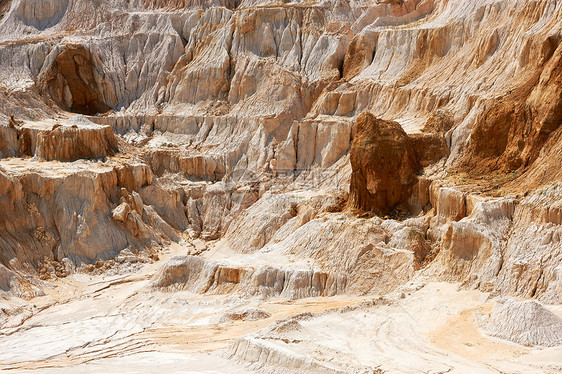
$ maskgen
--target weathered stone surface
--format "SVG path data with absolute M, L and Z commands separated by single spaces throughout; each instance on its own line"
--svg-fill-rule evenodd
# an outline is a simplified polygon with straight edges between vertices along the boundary
M 39 77 L 41 89 L 59 106 L 64 110 L 76 113 L 91 115 L 105 112 L 109 110 L 109 106 L 104 102 L 97 83 L 99 79 L 94 76 L 100 72 L 95 71 L 100 64 L 91 54 L 90 51 L 81 45 L 67 45 L 54 57 L 54 61 L 50 68 L 43 71 Z
M 355 135 L 351 149 L 350 157 L 352 169 L 349 206 L 354 209 L 387 213 L 392 211 L 397 205 L 406 201 L 410 196 L 411 192 L 419 166 L 411 141 L 398 123 L 378 119 L 370 113 L 364 113 L 358 117 L 355 127 Z
M 131 210 L 131 208 L 129 204 L 124 202 L 117 207 L 112 211 L 113 219 L 117 220 L 124 223 L 127 221 L 127 217 Z
M 131 186 L 121 185 L 118 176 L 119 164 L 115 167 L 88 162 L 65 163 L 43 162 L 40 169 L 36 169 L 35 162 L 31 160 L 11 159 L 0 162 L 0 188 L 3 211 L 0 215 L 0 247 L 2 255 L 2 263 L 10 269 L 20 271 L 32 269 L 45 257 L 61 261 L 66 258 L 76 262 L 90 262 L 100 258 L 110 258 L 129 246 L 140 248 L 170 240 L 179 240 L 178 235 L 152 207 L 145 205 L 137 192 L 128 190 Z M 158 205 L 158 201 L 153 201 L 157 208 L 166 213 L 166 205 Z M 164 215 L 174 225 L 173 215 Z M 183 205 L 178 210 L 183 215 Z
M 417 160 L 422 167 L 426 167 L 440 160 L 450 153 L 443 135 L 437 134 L 413 134 L 408 136 L 411 143 Z
M 22 123 L 15 126 L 0 127 L 0 152 L 3 157 L 11 157 L 15 156 L 22 157 L 29 156 L 44 160 L 74 161 L 80 159 L 98 159 L 113 155 L 118 151 L 118 142 L 111 127 L 97 125 L 82 117 L 77 116 L 61 122 L 53 121 Z
M 239 292 L 250 296 L 259 295 L 263 297 L 273 297 L 280 296 L 291 299 L 321 296 L 331 296 L 344 293 L 347 280 L 345 276 L 340 276 L 313 269 L 281 268 L 266 266 L 258 268 L 239 266 L 225 262 L 216 262 L 190 256 L 178 256 L 171 259 L 154 278 L 150 288 L 170 290 L 187 290 L 200 293 L 225 294 L 235 292 Z
M 561 366 L 559 345 L 546 349 L 509 345 L 481 334 L 475 322 L 485 319 L 494 298 L 508 295 L 557 304 L 562 300 L 561 233 L 562 128 L 560 122 L 562 3 L 551 0 L 408 0 L 360 1 L 187 0 L 0 0 L 0 328 L 0 370 L 79 371 L 151 371 L 156 360 L 161 371 L 246 372 L 549 372 Z M 530 344 L 555 342 L 544 328 L 515 317 L 510 309 L 497 315 L 499 335 Z M 231 344 L 232 359 L 251 364 L 242 366 L 216 355 Z M 272 316 L 251 322 L 255 308 Z M 241 337 L 279 319 L 271 328 Z M 557 314 L 560 306 L 545 306 Z

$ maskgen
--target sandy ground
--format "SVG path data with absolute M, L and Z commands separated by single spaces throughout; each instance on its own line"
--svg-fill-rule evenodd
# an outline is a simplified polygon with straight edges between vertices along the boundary
M 487 295 L 477 291 L 459 290 L 458 285 L 445 283 L 412 283 L 399 292 L 384 297 L 385 304 L 365 307 L 362 303 L 374 297 L 349 297 L 311 298 L 294 300 L 246 298 L 236 295 L 202 295 L 184 291 L 170 293 L 147 290 L 150 280 L 167 259 L 186 252 L 186 247 L 175 245 L 161 254 L 159 261 L 143 265 L 138 271 L 125 275 L 110 276 L 78 274 L 56 281 L 46 296 L 30 300 L 29 305 L 33 312 L 29 318 L 7 324 L 0 331 L 0 370 L 15 373 L 242 373 L 261 371 L 262 367 L 228 359 L 228 348 L 239 338 L 265 342 L 285 353 L 306 354 L 311 359 L 344 369 L 376 368 L 389 372 L 418 372 L 529 373 L 554 372 L 562 366 L 562 347 L 547 349 L 529 348 L 488 337 L 481 332 L 478 321 L 490 311 L 493 303 Z M 313 313 L 313 317 L 300 322 L 304 330 L 288 333 L 286 341 L 267 338 L 267 328 L 273 322 L 306 312 Z M 228 309 L 258 307 L 270 313 L 271 317 L 255 321 L 220 322 L 221 318 Z M 562 307 L 551 307 L 555 313 L 562 315 Z
M 479 321 L 484 319 L 489 312 L 493 303 L 486 294 L 472 290 L 459 290 L 456 284 L 432 282 L 408 294 L 385 296 L 381 305 L 363 306 L 316 315 L 311 318 L 297 319 L 299 326 L 287 332 L 266 332 L 245 337 L 251 347 L 268 347 L 270 351 L 282 352 L 286 360 L 304 355 L 313 359 L 316 364 L 331 368 L 335 367 L 345 372 L 365 372 L 378 369 L 385 373 L 556 373 L 562 366 L 562 347 L 544 349 L 526 347 L 486 336 L 480 329 Z
M 185 249 L 177 244 L 161 256 L 158 262 L 144 265 L 140 271 L 126 276 L 92 276 L 77 274 L 57 281 L 47 296 L 30 300 L 34 314 L 20 325 L 0 329 L 0 369 L 15 372 L 37 371 L 60 372 L 64 368 L 68 368 L 68 372 L 110 372 L 116 367 L 126 367 L 128 371 L 117 370 L 113 372 L 200 372 L 204 373 L 227 372 L 247 372 L 248 370 L 231 362 L 222 357 L 222 353 L 236 338 L 265 327 L 275 320 L 304 312 L 318 312 L 330 308 L 352 305 L 362 299 L 342 297 L 305 299 L 290 301 L 279 299 L 262 300 L 258 299 L 242 299 L 234 295 L 200 295 L 187 292 L 166 293 L 157 291 L 149 291 L 145 288 L 162 263 L 174 255 L 185 254 Z M 271 313 L 272 317 L 258 321 L 219 323 L 220 317 L 232 307 L 258 307 Z

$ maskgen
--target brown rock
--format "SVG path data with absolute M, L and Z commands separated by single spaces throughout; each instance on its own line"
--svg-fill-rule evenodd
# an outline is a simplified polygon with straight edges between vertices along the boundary
M 360 34 L 352 40 L 346 52 L 343 65 L 343 77 L 346 79 L 350 79 L 360 74 L 363 69 L 371 63 L 375 49 L 376 39 L 378 35 L 373 36 L 371 35 Z
M 487 106 L 472 130 L 467 148 L 461 163 L 463 167 L 482 172 L 493 170 L 507 171 L 530 166 L 540 155 L 544 145 L 552 137 L 556 137 L 557 131 L 562 123 L 562 45 L 548 37 L 543 44 L 543 55 L 541 59 L 547 61 L 544 65 L 544 70 L 536 72 L 523 84 L 508 92 L 491 105 Z
M 82 116 L 76 116 L 64 124 L 56 123 L 51 125 L 47 122 L 37 122 L 23 123 L 16 128 L 0 126 L 0 158 L 15 156 L 19 157 L 26 156 L 36 157 L 42 160 L 74 161 L 80 159 L 98 159 L 113 155 L 118 151 L 118 141 L 111 127 L 107 125 L 98 125 L 91 122 Z
M 350 157 L 352 170 L 349 207 L 353 209 L 373 211 L 382 214 L 388 213 L 409 197 L 415 180 L 415 175 L 419 167 L 411 141 L 398 123 L 379 119 L 372 114 L 367 112 L 360 115 L 357 119 L 355 127 L 355 137 L 352 144 Z
M 84 123 L 79 128 L 76 124 L 69 126 L 54 125 L 50 131 L 44 131 L 37 129 L 32 129 L 31 133 L 35 138 L 35 146 L 34 155 L 41 159 L 50 160 L 73 161 L 79 159 L 91 159 L 102 158 L 112 155 L 117 152 L 118 147 L 116 138 L 110 126 L 101 126 L 88 123 Z
M 131 209 L 130 205 L 128 203 L 124 202 L 125 203 L 122 203 L 118 206 L 112 211 L 113 217 L 113 219 L 123 222 L 127 222 L 127 217 Z
M 444 133 L 450 130 L 454 125 L 454 120 L 453 116 L 449 111 L 440 109 L 435 111 L 431 113 L 424 126 L 424 131 L 430 133 Z
M 439 160 L 450 153 L 445 140 L 442 134 L 415 134 L 409 135 L 416 157 L 420 164 L 424 167 L 429 165 Z

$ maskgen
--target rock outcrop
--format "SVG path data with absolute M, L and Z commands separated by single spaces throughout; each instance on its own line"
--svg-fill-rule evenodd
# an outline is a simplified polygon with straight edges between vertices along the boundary
M 434 262 L 425 270 L 432 274 L 438 274 L 446 279 L 460 281 L 479 288 L 483 291 L 525 297 L 534 297 L 547 302 L 559 302 L 562 298 L 562 286 L 559 265 L 562 254 L 559 243 L 560 233 L 559 204 L 559 185 L 555 184 L 544 188 L 520 200 L 511 197 L 487 199 L 450 188 L 431 185 L 431 200 L 435 210 L 435 216 L 431 219 L 427 232 L 428 237 L 438 244 L 439 251 Z
M 351 147 L 350 158 L 352 169 L 349 206 L 353 209 L 372 211 L 382 214 L 389 213 L 400 204 L 405 202 L 410 196 L 416 175 L 420 167 L 410 140 L 399 123 L 377 119 L 372 113 L 364 113 L 357 118 L 355 129 L 355 136 Z
M 0 156 L 7 157 L 17 156 L 22 157 L 30 156 L 42 160 L 74 161 L 81 159 L 101 159 L 115 154 L 118 150 L 118 142 L 111 127 L 97 125 L 82 117 L 77 116 L 68 120 L 23 123 L 0 128 Z
M 234 263 L 210 261 L 192 256 L 176 256 L 169 261 L 155 277 L 149 286 L 153 289 L 170 291 L 187 290 L 198 293 L 225 294 L 236 292 L 247 296 L 275 297 L 279 296 L 290 299 L 323 296 L 333 296 L 345 292 L 347 280 L 346 276 L 327 273 L 318 269 L 281 268 L 268 266 L 264 266 L 257 268 Z
M 101 73 L 96 70 L 100 63 L 92 56 L 90 51 L 81 45 L 67 45 L 59 51 L 58 55 L 53 56 L 54 60 L 50 66 L 39 75 L 39 87 L 63 110 L 81 114 L 92 115 L 105 112 L 111 108 L 104 102 L 97 82 L 100 78 L 94 76 Z
M 271 317 L 271 314 L 262 309 L 256 308 L 248 308 L 241 310 L 236 310 L 227 312 L 220 320 L 224 322 L 233 321 L 252 321 L 259 320 Z
M 541 41 L 540 51 L 533 51 L 531 58 L 536 59 L 541 67 L 522 84 L 508 91 L 506 95 L 492 105 L 487 106 L 473 128 L 464 158 L 464 167 L 477 168 L 481 170 L 493 170 L 497 169 L 512 170 L 532 164 L 538 157 L 542 148 L 550 136 L 554 136 L 562 123 L 562 63 L 562 36 L 558 34 L 549 36 Z M 526 56 L 521 58 L 520 63 L 524 64 Z

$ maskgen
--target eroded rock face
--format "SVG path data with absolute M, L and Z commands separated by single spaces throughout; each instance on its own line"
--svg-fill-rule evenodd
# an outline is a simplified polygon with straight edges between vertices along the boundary
M 65 283 L 44 295 L 47 300 L 80 282 L 77 317 L 72 312 L 56 327 L 59 304 L 33 319 L 34 309 L 0 308 L 0 323 L 17 314 L 0 353 L 0 368 L 52 367 L 93 360 L 95 354 L 122 360 L 116 349 L 135 349 L 139 332 L 153 344 L 156 329 L 169 322 L 180 325 L 172 333 L 189 334 L 209 323 L 244 326 L 246 319 L 268 316 L 245 305 L 263 302 L 272 319 L 307 308 L 314 311 L 376 295 L 380 309 L 348 310 L 342 319 L 328 313 L 310 319 L 289 320 L 260 334 L 235 341 L 233 358 L 254 364 L 258 371 L 365 372 L 399 371 L 524 372 L 510 357 L 467 366 L 467 358 L 437 347 L 457 344 L 421 330 L 436 320 L 447 324 L 460 313 L 483 307 L 487 296 L 509 295 L 556 303 L 562 301 L 561 190 L 562 137 L 560 97 L 562 3 L 550 0 L 386 0 L 382 1 L 164 0 L 0 0 L 0 297 L 35 297 L 52 285 Z M 140 274 L 101 284 L 91 293 L 82 271 L 102 277 L 126 270 L 109 268 L 112 260 Z M 37 331 L 51 331 L 65 328 L 60 345 L 42 344 L 41 349 L 29 349 Z M 452 300 L 459 285 L 444 284 L 423 292 L 425 280 L 458 282 L 469 300 Z M 91 329 L 92 320 L 67 323 L 90 312 L 103 329 Z M 488 350 L 483 336 L 465 357 Z M 97 315 L 101 297 L 110 304 L 111 315 Z M 525 329 L 537 326 L 510 318 L 510 312 L 497 314 Z M 401 290 L 387 303 L 377 297 Z M 509 336 L 509 323 L 498 327 Z M 431 298 L 449 287 L 442 298 Z M 495 172 L 507 172 L 502 182 Z M 46 362 L 32 361 L 35 353 Z
M 293 190 L 316 190 L 328 201 L 351 184 L 350 207 L 387 214 L 401 205 L 428 216 L 420 220 L 421 234 L 443 250 L 438 259 L 449 266 L 448 276 L 489 287 L 492 271 L 485 259 L 492 247 L 496 259 L 504 246 L 485 227 L 498 220 L 473 217 L 479 197 L 434 182 L 459 166 L 484 170 L 529 168 L 529 172 L 511 185 L 532 189 L 560 175 L 557 161 L 560 154 L 560 5 L 549 1 L 505 3 L 415 0 L 377 2 L 273 3 L 269 1 L 135 1 L 125 2 L 51 0 L 39 2 L 16 0 L 2 3 L 0 61 L 11 61 L 0 65 L 0 156 L 62 161 L 97 159 L 111 163 L 118 140 L 108 130 L 108 126 L 131 143 L 119 142 L 123 153 L 136 156 L 109 168 L 118 185 L 108 183 L 103 218 L 135 237 L 150 238 L 146 226 L 157 231 L 159 237 L 175 240 L 185 234 L 207 240 L 224 239 L 236 252 L 253 253 L 278 242 L 289 248 L 284 238 L 305 227 L 304 237 L 319 230 L 316 219 L 338 204 L 313 204 L 283 193 Z M 550 261 L 543 276 L 533 262 L 525 260 L 515 238 L 507 246 L 507 264 L 523 274 L 517 277 L 502 268 L 502 291 L 555 299 L 557 290 Z M 94 114 L 89 119 L 104 126 L 74 128 L 70 120 L 40 128 L 46 117 L 67 117 L 66 111 Z M 519 208 L 505 219 L 515 225 L 514 238 L 523 237 L 525 223 L 534 222 Z M 413 241 L 416 268 L 428 254 L 422 240 Z M 558 226 L 548 226 L 545 242 L 549 242 L 541 257 L 555 247 Z M 253 176 L 239 184 L 228 181 L 242 170 Z M 112 211 L 119 206 L 125 209 L 113 218 Z M 426 168 L 423 178 L 415 178 L 421 167 Z M 301 245 L 302 251 L 324 258 Z M 51 215 L 41 212 L 47 222 Z
M 517 88 L 503 99 L 494 105 L 487 108 L 472 132 L 467 154 L 467 162 L 470 166 L 514 169 L 531 164 L 537 157 L 545 142 L 562 124 L 562 70 L 561 66 L 562 52 L 562 45 L 559 41 L 560 36 L 552 36 L 543 41 L 541 51 L 538 58 L 545 64 L 542 71 L 538 72 L 525 84 Z
M 416 158 L 419 162 L 420 166 L 426 167 L 431 165 L 442 159 L 449 154 L 449 150 L 443 135 L 439 134 L 413 134 L 409 136 Z
M 54 0 L 32 1 L 25 0 L 20 2 L 15 10 L 18 17 L 25 24 L 40 30 L 48 28 L 59 22 L 65 14 L 66 11 L 69 4 L 69 0 Z
M 439 251 L 435 259 L 425 270 L 428 274 L 437 275 L 443 279 L 459 281 L 487 292 L 493 292 L 503 295 L 514 295 L 527 298 L 534 297 L 546 302 L 559 302 L 562 298 L 562 279 L 559 265 L 562 254 L 560 245 L 561 231 L 559 184 L 552 184 L 519 201 L 512 197 L 489 199 L 450 188 L 437 185 L 430 186 L 431 200 L 436 213 L 430 220 L 427 236 L 439 244 Z
M 136 249 L 151 248 L 179 238 L 176 228 L 181 228 L 182 214 L 184 226 L 186 221 L 184 205 L 176 206 L 156 198 L 143 201 L 140 195 L 148 193 L 165 195 L 166 191 L 160 191 L 160 187 L 154 186 L 151 172 L 147 165 L 139 164 L 124 169 L 122 164 L 104 165 L 91 161 L 78 161 L 74 163 L 42 162 L 42 169 L 36 169 L 33 160 L 12 159 L 0 161 L 0 189 L 3 212 L 0 216 L 0 262 L 13 271 L 34 273 L 39 262 L 46 258 L 61 261 L 66 259 L 74 263 L 93 262 L 114 257 L 122 250 L 127 248 Z M 127 171 L 132 175 L 139 176 L 133 184 L 127 176 Z
M 54 61 L 50 67 L 39 76 L 40 86 L 61 109 L 76 113 L 91 115 L 108 111 L 110 108 L 104 101 L 97 82 L 99 73 L 97 70 L 100 64 L 92 55 L 90 51 L 81 45 L 67 45 L 59 50 L 58 55 L 54 56 Z
M 118 150 L 118 141 L 111 127 L 97 125 L 79 116 L 76 116 L 62 123 L 50 121 L 35 123 L 21 123 L 0 128 L 0 157 L 16 156 L 21 157 L 31 156 L 43 160 L 73 161 L 81 159 L 102 159 L 115 154 Z
M 1 246 L 5 264 L 10 263 L 13 268 L 23 270 L 26 263 L 32 264 L 46 256 L 58 259 L 75 256 L 92 260 L 99 254 L 109 250 L 126 248 L 127 244 L 127 235 L 122 229 L 107 223 L 105 217 L 109 212 L 110 204 L 104 190 L 116 187 L 117 180 L 112 174 L 110 169 L 102 168 L 93 173 L 85 172 L 65 175 L 56 171 L 36 173 L 25 173 L 25 165 L 23 174 L 16 165 L 11 171 L 3 170 L 0 176 L 3 193 L 3 201 L 4 213 L 1 218 L 0 226 L 2 233 Z M 27 246 L 32 246 L 35 250 L 29 251 Z
M 349 206 L 354 209 L 387 213 L 393 210 L 396 206 L 409 198 L 419 166 L 411 141 L 398 123 L 379 119 L 370 113 L 364 113 L 357 118 L 355 129 L 355 136 L 351 147 L 350 158 L 352 169 Z
M 224 261 L 220 262 L 205 260 L 199 257 L 187 256 L 176 256 L 170 260 L 154 278 L 149 286 L 153 289 L 170 291 L 187 290 L 198 293 L 225 294 L 236 292 L 249 296 L 272 297 L 280 296 L 291 299 L 322 296 L 333 296 L 345 292 L 347 281 L 346 276 L 322 271 L 318 269 L 308 269 L 289 267 L 262 266 L 257 268 L 249 266 L 239 266 Z

